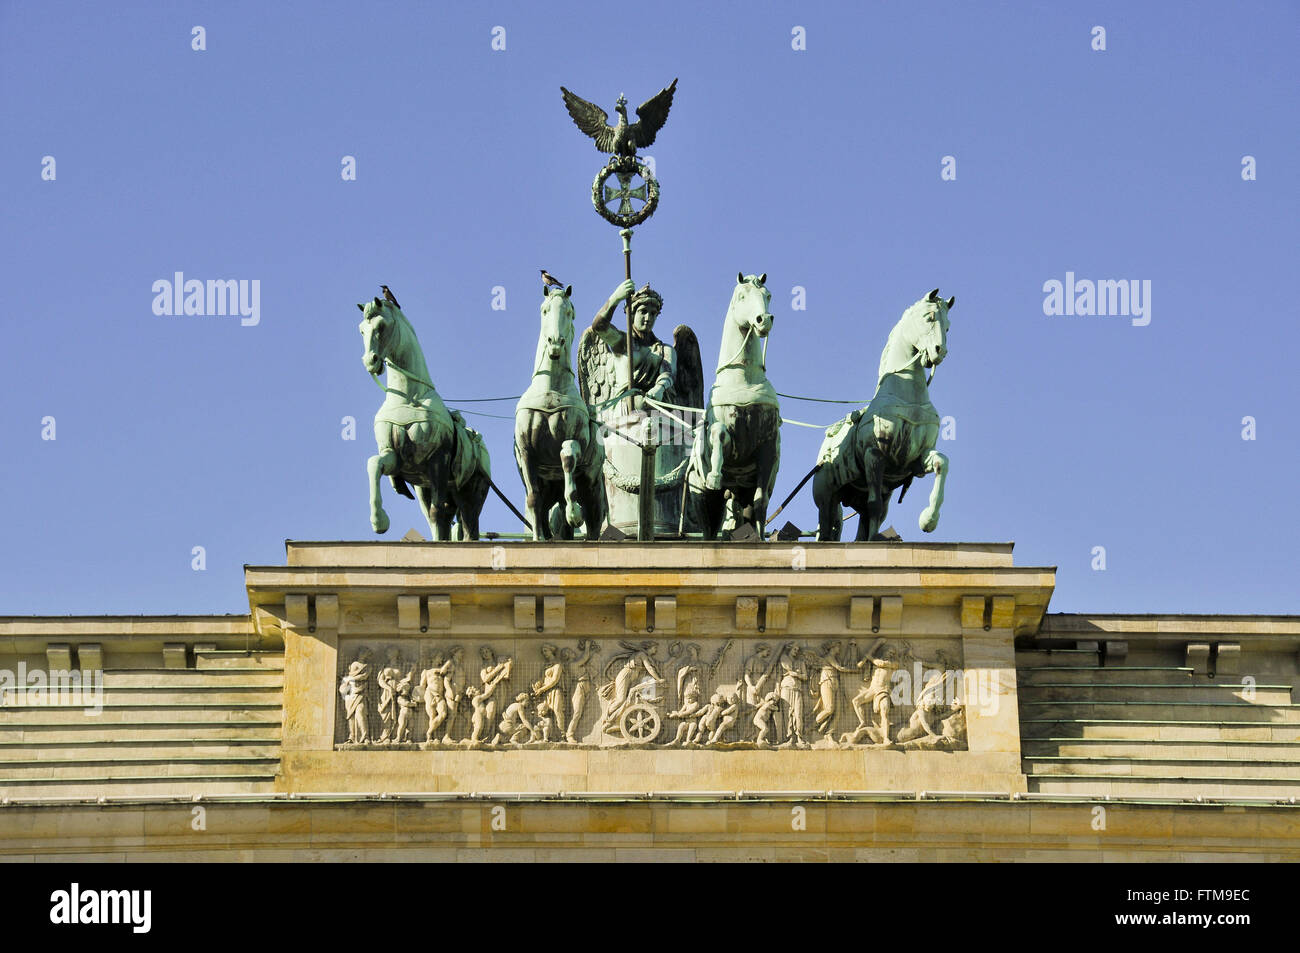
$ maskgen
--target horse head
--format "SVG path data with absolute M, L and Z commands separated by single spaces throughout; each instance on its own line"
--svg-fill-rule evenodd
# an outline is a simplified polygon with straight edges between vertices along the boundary
M 398 331 L 398 322 L 390 313 L 390 305 L 376 296 L 369 302 L 356 305 L 362 311 L 363 317 L 359 329 L 363 337 L 363 364 L 370 374 L 377 375 L 383 372 L 385 358 L 391 354 Z
M 918 362 L 924 367 L 937 367 L 947 355 L 947 337 L 950 325 L 949 310 L 955 305 L 955 295 L 946 300 L 940 299 L 937 287 L 905 310 L 899 321 L 892 330 L 881 361 L 880 377 L 902 370 Z
M 737 286 L 734 291 L 728 314 L 730 319 L 746 334 L 752 333 L 762 338 L 770 332 L 774 318 L 769 309 L 771 293 L 765 286 L 766 274 L 755 276 L 738 273 Z
M 547 289 L 540 308 L 541 328 L 539 336 L 535 370 L 540 371 L 548 368 L 568 366 L 574 338 L 575 311 L 571 301 L 572 285 L 563 288 L 553 287 Z

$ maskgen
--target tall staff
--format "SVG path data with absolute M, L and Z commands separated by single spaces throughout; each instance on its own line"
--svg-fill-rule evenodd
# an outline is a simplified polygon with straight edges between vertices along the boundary
M 593 139 L 597 150 L 612 156 L 594 179 L 591 192 L 593 205 L 602 218 L 619 227 L 622 240 L 626 280 L 631 280 L 631 229 L 650 218 L 658 206 L 659 185 L 651 169 L 637 158 L 637 150 L 652 144 L 666 120 L 671 107 L 677 80 L 636 108 L 637 122 L 629 124 L 626 99 L 621 93 L 616 103 L 617 123 L 610 126 L 606 111 L 560 87 L 567 111 L 579 129 Z M 654 495 L 657 446 L 647 433 L 642 446 L 642 463 L 638 505 L 638 540 L 652 540 L 654 536 Z M 634 343 L 632 304 L 630 295 L 625 301 L 627 366 L 627 389 L 630 410 L 634 376 Z

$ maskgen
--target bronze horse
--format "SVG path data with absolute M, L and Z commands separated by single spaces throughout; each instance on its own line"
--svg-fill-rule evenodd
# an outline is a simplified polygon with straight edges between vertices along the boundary
M 904 494 L 913 479 L 934 471 L 936 477 L 928 505 L 919 516 L 921 531 L 932 532 L 938 523 L 948 468 L 948 457 L 934 450 L 941 421 L 929 398 L 929 384 L 921 367 L 936 367 L 947 356 L 948 313 L 955 303 L 955 296 L 942 301 L 936 288 L 906 310 L 890 334 L 880 359 L 876 393 L 866 409 L 855 411 L 827 430 L 819 455 L 812 491 L 819 515 L 818 540 L 838 541 L 842 533 L 842 505 L 847 504 L 860 512 L 856 541 L 877 540 L 894 489 L 902 486 Z
M 751 523 L 761 539 L 764 532 L 767 510 L 779 466 L 781 417 L 778 397 L 765 372 L 765 341 L 774 321 L 770 306 L 771 293 L 765 286 L 766 275 L 739 275 L 725 320 L 715 380 L 706 405 L 703 436 L 695 441 L 688 483 L 693 488 L 699 521 L 706 539 L 716 539 L 723 527 L 729 497 L 733 521 Z
M 587 538 L 594 540 L 600 536 L 606 511 L 603 479 L 604 451 L 597 422 L 577 389 L 570 358 L 574 335 L 574 311 L 571 299 L 572 285 L 565 288 L 547 288 L 541 307 L 541 325 L 532 380 L 516 406 L 514 453 L 527 496 L 526 501 L 534 540 L 555 538 L 573 540 L 575 528 L 585 524 Z
M 364 344 L 363 364 L 378 384 L 380 373 L 387 369 L 387 386 L 379 384 L 387 396 L 375 416 L 374 427 L 378 453 L 368 460 L 372 528 L 378 533 L 386 532 L 390 523 L 381 501 L 380 478 L 387 474 L 397 492 L 419 502 L 435 541 L 452 539 L 452 520 L 457 519 L 456 538 L 473 540 L 479 538 L 479 519 L 490 485 L 490 460 L 481 436 L 466 425 L 460 414 L 448 411 L 433 386 L 414 329 L 395 302 L 375 299 L 358 307 L 364 315 L 360 327 Z

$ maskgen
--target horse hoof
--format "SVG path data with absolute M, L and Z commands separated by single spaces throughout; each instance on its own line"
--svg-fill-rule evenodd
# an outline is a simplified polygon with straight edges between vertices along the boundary
M 375 532 L 381 534 L 386 532 L 390 525 L 389 519 L 384 511 L 380 510 L 376 514 L 372 515 L 371 523 Z

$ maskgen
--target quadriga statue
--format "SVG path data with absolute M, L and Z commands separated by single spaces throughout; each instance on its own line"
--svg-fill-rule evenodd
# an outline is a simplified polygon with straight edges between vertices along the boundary
M 390 523 L 381 501 L 381 476 L 388 475 L 397 493 L 418 500 L 435 541 L 452 539 L 452 519 L 457 520 L 457 538 L 474 540 L 479 538 L 479 517 L 490 488 L 490 458 L 480 434 L 467 426 L 458 412 L 449 412 L 434 387 L 414 329 L 385 286 L 386 301 L 376 297 L 370 302 L 357 305 L 364 315 L 360 327 L 364 345 L 363 364 L 378 384 L 380 374 L 387 370 L 384 401 L 375 415 L 374 430 L 379 453 L 369 458 L 371 524 L 376 533 L 386 533 Z
M 921 531 L 932 532 L 938 523 L 949 464 L 947 456 L 934 450 L 940 427 L 940 418 L 929 398 L 929 383 L 923 369 L 936 367 L 946 358 L 949 314 L 956 298 L 941 299 L 937 288 L 905 310 L 889 335 L 880 360 L 876 393 L 866 409 L 855 411 L 827 430 L 818 458 L 820 468 L 814 477 L 813 494 L 819 517 L 818 540 L 838 541 L 841 537 L 843 505 L 848 504 L 860 513 L 856 541 L 877 540 L 893 490 L 903 486 L 899 501 L 914 478 L 933 472 L 936 477 L 928 503 L 918 518 Z

